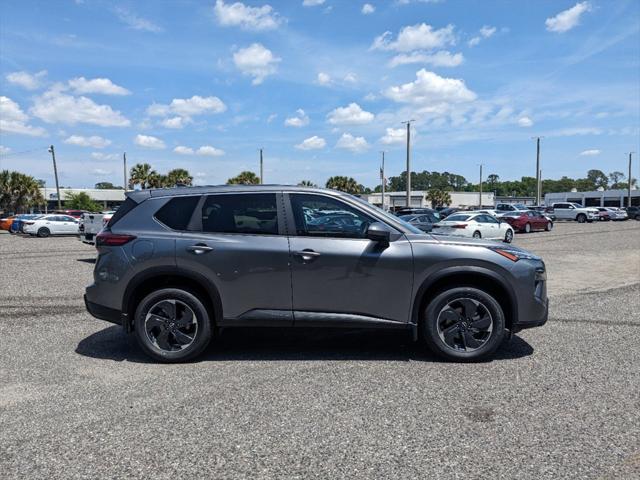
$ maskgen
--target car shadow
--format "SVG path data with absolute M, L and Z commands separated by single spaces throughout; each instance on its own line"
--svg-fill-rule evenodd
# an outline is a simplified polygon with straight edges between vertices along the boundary
M 218 361 L 276 361 L 349 360 L 447 362 L 427 351 L 420 343 L 413 342 L 410 334 L 406 331 L 359 329 L 266 328 L 229 328 L 223 330 L 204 353 L 196 359 L 197 362 Z M 120 326 L 111 326 L 86 337 L 80 341 L 75 351 L 81 355 L 93 358 L 122 362 L 155 363 L 141 351 L 133 335 L 127 335 Z M 488 361 L 510 360 L 525 357 L 533 354 L 534 348 L 522 338 L 514 335 L 510 340 L 506 340 L 492 357 Z
M 95 264 L 96 262 L 96 258 L 78 258 L 77 261 L 91 264 Z

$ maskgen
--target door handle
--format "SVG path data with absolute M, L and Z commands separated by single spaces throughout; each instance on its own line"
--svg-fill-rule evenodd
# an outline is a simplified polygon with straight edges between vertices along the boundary
M 186 250 L 193 253 L 197 255 L 203 254 L 209 252 L 213 250 L 213 248 L 208 246 L 204 244 L 197 244 L 190 246 L 186 247 Z
M 314 260 L 321 255 L 320 253 L 315 251 L 311 249 L 305 249 L 301 251 L 297 251 L 293 252 L 294 255 L 299 257 L 306 263 L 310 262 Z

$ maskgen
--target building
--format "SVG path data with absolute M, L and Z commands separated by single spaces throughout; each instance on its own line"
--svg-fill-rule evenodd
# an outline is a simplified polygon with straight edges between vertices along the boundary
M 536 198 L 528 196 L 496 196 L 495 201 L 496 199 L 496 204 L 502 203 L 507 204 L 517 204 L 521 205 L 534 206 L 536 203 Z
M 451 203 L 446 206 L 461 208 L 478 206 L 479 192 L 448 192 L 451 198 Z M 393 210 L 402 207 L 406 207 L 406 190 L 399 192 L 385 192 L 385 208 Z M 430 208 L 432 203 L 425 199 L 428 191 L 411 191 L 411 207 L 426 208 Z M 373 193 L 371 194 L 362 194 L 361 198 L 379 207 L 382 207 L 382 193 Z M 482 197 L 482 206 L 493 208 L 495 203 L 494 192 L 483 192 Z
M 544 201 L 546 205 L 550 206 L 554 203 L 563 202 L 569 202 L 581 204 L 582 206 L 605 207 L 619 207 L 628 206 L 628 190 L 624 189 L 618 189 L 614 190 L 604 190 L 581 192 L 576 191 L 556 193 L 549 193 L 545 194 Z M 631 190 L 632 205 L 640 206 L 640 189 Z
M 121 205 L 125 200 L 125 191 L 122 189 L 97 189 L 75 188 L 60 188 L 61 203 L 63 208 L 69 192 L 76 194 L 82 192 L 86 193 L 90 198 L 103 206 L 104 210 L 108 210 Z M 47 210 L 54 210 L 58 208 L 58 198 L 56 188 L 39 188 L 47 203 Z

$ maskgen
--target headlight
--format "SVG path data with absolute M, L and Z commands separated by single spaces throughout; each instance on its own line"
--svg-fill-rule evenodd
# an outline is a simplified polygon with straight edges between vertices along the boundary
M 541 258 L 531 253 L 524 251 L 510 248 L 498 247 L 487 247 L 491 250 L 514 262 L 524 259 L 525 260 L 536 260 L 540 262 Z

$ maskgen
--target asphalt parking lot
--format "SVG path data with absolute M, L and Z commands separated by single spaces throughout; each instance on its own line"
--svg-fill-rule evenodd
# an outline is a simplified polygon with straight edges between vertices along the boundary
M 182 365 L 150 364 L 121 329 L 88 316 L 81 295 L 91 279 L 95 250 L 73 238 L 23 238 L 0 233 L 0 470 L 3 478 L 432 478 L 639 478 L 640 463 L 640 221 L 596 224 L 559 223 L 552 232 L 516 236 L 515 243 L 542 255 L 549 268 L 550 322 L 542 328 L 522 332 L 502 346 L 493 362 L 467 365 L 440 362 L 399 333 L 348 331 L 225 331 L 200 362 Z

